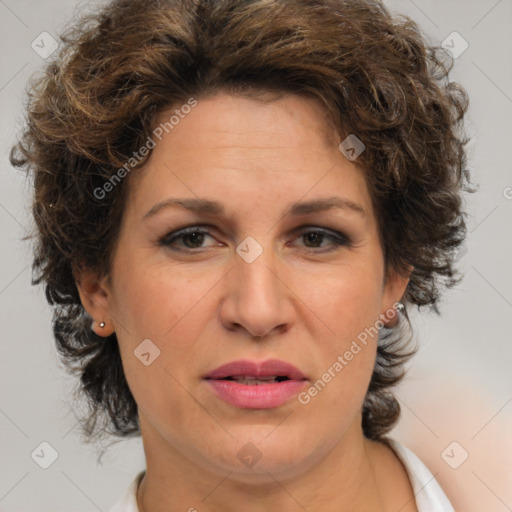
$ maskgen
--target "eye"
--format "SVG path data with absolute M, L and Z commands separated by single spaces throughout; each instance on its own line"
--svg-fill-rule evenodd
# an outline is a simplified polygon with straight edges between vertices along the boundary
M 306 248 L 321 249 L 326 246 L 321 246 L 322 242 L 329 239 L 331 248 L 327 248 L 327 250 L 315 252 L 328 252 L 336 250 L 341 246 L 351 246 L 351 242 L 349 238 L 342 233 L 317 227 L 313 227 L 308 230 L 303 230 L 299 233 L 299 237 L 306 241 Z
M 303 229 L 299 231 L 297 239 L 304 239 L 306 249 L 325 249 L 313 252 L 328 252 L 333 251 L 342 246 L 350 247 L 352 245 L 351 241 L 347 236 L 340 232 L 317 227 L 310 227 L 310 229 Z M 180 251 L 185 250 L 203 249 L 209 247 L 204 245 L 206 236 L 215 239 L 206 228 L 199 226 L 192 226 L 167 234 L 159 241 L 159 245 L 168 247 L 173 250 Z M 326 241 L 330 242 L 327 246 L 323 243 Z
M 184 245 L 185 249 L 201 249 L 204 242 L 205 236 L 209 236 L 212 238 L 208 230 L 197 226 L 193 226 L 170 233 L 165 236 L 159 241 L 159 245 L 168 247 L 174 250 L 182 250 L 184 247 L 176 247 L 176 242 L 181 241 Z

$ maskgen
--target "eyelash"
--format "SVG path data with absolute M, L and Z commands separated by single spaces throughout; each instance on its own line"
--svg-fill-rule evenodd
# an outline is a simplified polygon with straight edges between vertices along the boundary
M 322 249 L 322 247 L 314 247 L 310 248 L 313 252 L 324 253 L 335 251 L 342 246 L 349 247 L 353 246 L 351 240 L 344 234 L 336 231 L 314 226 L 308 226 L 313 229 L 307 230 L 307 226 L 298 233 L 298 237 L 302 237 L 314 233 L 322 235 L 322 236 L 331 240 L 334 247 L 330 249 L 319 251 L 316 249 Z M 205 249 L 204 247 L 180 249 L 172 246 L 172 244 L 178 240 L 183 238 L 188 235 L 198 233 L 211 236 L 210 231 L 200 226 L 192 226 L 172 232 L 166 235 L 159 240 L 158 244 L 176 251 L 189 251 L 193 252 Z M 321 243 L 325 240 L 322 238 Z

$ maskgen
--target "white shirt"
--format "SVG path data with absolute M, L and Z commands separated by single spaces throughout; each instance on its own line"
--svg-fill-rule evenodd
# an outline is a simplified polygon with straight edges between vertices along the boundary
M 389 441 L 394 451 L 404 466 L 408 474 L 415 497 L 418 512 L 455 512 L 448 499 L 430 471 L 414 453 L 407 448 L 396 441 L 388 438 Z M 119 498 L 107 512 L 139 512 L 136 496 L 139 484 L 145 472 L 141 471 L 134 479 L 123 496 Z

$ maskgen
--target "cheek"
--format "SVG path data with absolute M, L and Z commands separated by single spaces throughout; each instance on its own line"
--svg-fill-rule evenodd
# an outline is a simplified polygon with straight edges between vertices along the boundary
M 208 291 L 218 279 L 191 279 L 190 274 L 170 267 L 145 265 L 135 260 L 125 261 L 119 259 L 117 269 L 116 281 L 119 285 L 115 291 L 115 314 L 121 326 L 117 331 L 123 365 L 128 384 L 137 403 L 146 416 L 158 415 L 167 409 L 185 425 L 194 406 L 183 386 L 184 380 L 183 373 L 197 365 L 197 353 L 193 343 L 199 339 L 209 313 L 205 310 L 207 301 L 203 301 Z M 149 353 L 148 364 L 143 361 L 143 353 Z M 174 422 L 171 418 L 166 417 L 170 425 Z
M 170 389 L 174 387 L 172 376 L 181 381 L 186 369 L 195 368 L 198 362 L 196 342 L 201 339 L 207 324 L 217 312 L 211 298 L 222 273 L 210 269 L 204 272 L 166 264 L 148 264 L 148 257 L 134 258 L 135 250 L 128 259 L 119 258 L 116 265 L 115 316 L 119 320 L 118 337 L 123 363 L 126 373 L 132 373 L 131 378 L 137 387 L 142 387 L 138 392 L 144 394 L 146 387 L 154 389 Z M 145 342 L 158 356 L 150 366 L 144 367 L 135 355 L 142 350 L 144 340 L 150 340 L 152 344 Z M 135 380 L 144 379 L 137 385 Z M 178 388 L 174 394 L 179 397 Z M 151 381 L 153 386 L 146 386 Z
M 315 349 L 320 356 L 319 373 L 316 377 L 312 399 L 318 395 L 319 412 L 333 410 L 349 412 L 358 410 L 364 398 L 374 366 L 378 337 L 382 289 L 380 285 L 381 275 L 377 265 L 360 263 L 348 265 L 320 278 L 320 276 L 310 276 L 302 281 L 303 300 L 328 329 L 322 329 L 328 336 L 316 336 Z
M 204 276 L 195 275 L 182 268 L 161 264 L 154 264 L 148 263 L 149 259 L 141 252 L 138 258 L 134 250 L 129 258 L 120 258 L 116 261 L 115 276 L 116 287 L 113 298 L 114 313 L 126 329 L 128 336 L 133 339 L 153 337 L 160 340 L 175 331 L 181 329 L 187 324 L 186 319 L 207 292 L 209 280 Z
M 375 325 L 380 313 L 382 295 L 381 276 L 380 269 L 370 261 L 366 263 L 362 261 L 337 267 L 330 272 L 318 273 L 306 276 L 302 274 L 301 279 L 296 284 L 304 304 L 308 306 L 328 328 L 333 340 L 332 347 L 339 351 L 343 349 L 348 340 L 355 339 L 362 331 Z

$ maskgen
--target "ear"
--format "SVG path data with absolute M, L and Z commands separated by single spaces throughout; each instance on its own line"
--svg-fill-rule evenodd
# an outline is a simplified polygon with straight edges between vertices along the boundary
M 401 301 L 404 294 L 409 283 L 411 274 L 415 267 L 409 265 L 406 275 L 400 273 L 395 269 L 388 269 L 386 273 L 384 285 L 382 305 L 383 309 L 380 317 L 386 327 L 394 327 L 398 321 L 398 312 L 396 308 L 397 303 Z
M 107 337 L 114 333 L 114 327 L 109 312 L 111 307 L 110 302 L 110 289 L 108 281 L 108 277 L 102 277 L 95 271 L 81 268 L 73 270 L 73 273 L 82 304 L 84 308 L 93 320 L 92 328 L 96 334 L 103 337 Z

